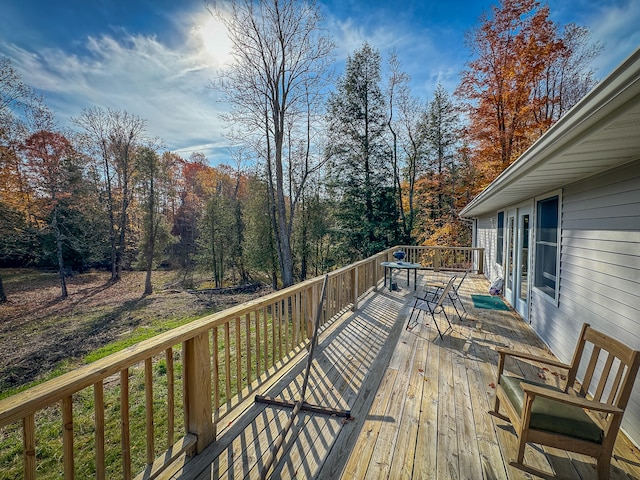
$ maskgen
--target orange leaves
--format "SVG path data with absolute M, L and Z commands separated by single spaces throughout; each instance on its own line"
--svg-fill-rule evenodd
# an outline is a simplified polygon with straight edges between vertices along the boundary
M 564 74 L 560 64 L 570 58 L 577 49 L 571 49 L 560 35 L 558 26 L 551 20 L 548 6 L 543 6 L 536 0 L 501 0 L 499 7 L 494 7 L 490 15 L 483 16 L 479 27 L 474 30 L 471 42 L 476 58 L 469 62 L 456 93 L 464 102 L 470 119 L 468 134 L 474 146 L 472 160 L 486 181 L 490 181 L 506 168 L 558 119 L 561 112 L 569 109 L 559 104 L 565 96 L 558 88 L 572 89 L 576 85 L 568 85 L 588 76 L 577 72 L 562 88 L 562 79 L 556 77 Z M 581 48 L 585 47 L 585 38 L 576 40 Z M 575 39 L 575 35 L 567 40 Z

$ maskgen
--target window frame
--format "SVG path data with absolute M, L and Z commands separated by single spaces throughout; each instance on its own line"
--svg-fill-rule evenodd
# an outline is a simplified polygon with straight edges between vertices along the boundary
M 533 243 L 535 248 L 532 261 L 533 265 L 532 288 L 541 294 L 543 298 L 557 306 L 559 305 L 560 272 L 561 270 L 560 266 L 562 229 L 562 191 L 558 190 L 535 198 L 534 207 L 533 211 L 534 215 Z M 540 221 L 539 204 L 557 197 L 557 214 L 556 237 L 555 248 L 556 246 L 555 259 L 555 286 L 552 297 L 550 290 L 540 287 L 538 280 L 538 273 L 541 268 L 539 264 L 540 253 L 539 250 L 540 242 L 539 238 L 540 234 Z
M 498 211 L 497 215 L 496 232 L 496 254 L 495 263 L 502 266 L 504 261 L 504 249 L 505 211 Z M 502 219 L 502 226 L 499 224 Z

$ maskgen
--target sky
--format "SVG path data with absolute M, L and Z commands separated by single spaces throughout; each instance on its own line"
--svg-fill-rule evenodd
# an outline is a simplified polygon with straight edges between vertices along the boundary
M 225 136 L 226 128 L 219 115 L 227 109 L 211 85 L 229 60 L 229 43 L 224 29 L 209 13 L 205 0 L 0 0 L 0 54 L 10 58 L 25 82 L 42 94 L 62 127 L 70 126 L 72 117 L 78 117 L 85 108 L 97 107 L 124 110 L 147 121 L 147 135 L 163 139 L 166 148 L 186 158 L 193 152 L 204 153 L 212 165 L 232 162 L 229 156 L 231 142 Z M 324 18 L 322 27 L 335 42 L 336 74 L 343 73 L 345 58 L 367 42 L 380 51 L 384 62 L 392 50 L 396 52 L 403 70 L 410 75 L 412 93 L 428 101 L 438 82 L 451 94 L 471 53 L 465 45 L 465 34 L 478 24 L 481 15 L 499 0 L 461 0 L 448 2 L 440 0 L 316 0 Z M 547 0 L 552 20 L 561 25 L 574 23 L 590 28 L 592 40 L 601 43 L 604 50 L 591 66 L 600 80 L 605 77 L 640 46 L 640 0 Z

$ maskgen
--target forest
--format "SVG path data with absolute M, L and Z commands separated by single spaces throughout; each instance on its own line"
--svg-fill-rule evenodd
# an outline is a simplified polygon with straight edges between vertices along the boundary
M 119 281 L 124 269 L 147 271 L 144 295 L 152 293 L 151 275 L 159 269 L 179 271 L 187 288 L 195 272 L 208 272 L 217 287 L 263 281 L 279 289 L 398 244 L 470 246 L 471 228 L 456 214 L 597 83 L 589 66 L 600 50 L 584 26 L 555 24 L 550 18 L 549 7 L 534 0 L 500 0 L 467 35 L 469 60 L 453 93 L 438 85 L 431 99 L 420 99 L 411 92 L 410 79 L 393 51 L 384 55 L 368 43 L 349 54 L 343 72 L 332 73 L 336 45 L 325 35 L 317 6 L 297 0 L 235 0 L 230 13 L 210 10 L 225 23 L 232 46 L 232 62 L 211 84 L 231 108 L 224 118 L 235 149 L 225 165 L 211 165 L 202 152 L 185 158 L 166 149 L 162 141 L 147 130 L 147 121 L 123 107 L 116 109 L 90 104 L 69 121 L 73 128 L 62 128 L 40 93 L 25 83 L 9 57 L 0 57 L 0 267 L 30 267 L 58 271 L 61 297 L 67 296 L 65 279 L 77 272 L 100 268 L 111 272 L 111 282 Z M 0 269 L 0 303 L 6 300 Z

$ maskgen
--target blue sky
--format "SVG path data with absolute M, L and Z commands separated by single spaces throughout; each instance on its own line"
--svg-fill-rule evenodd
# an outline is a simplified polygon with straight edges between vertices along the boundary
M 207 11 L 203 0 L 48 0 L 0 0 L 0 55 L 10 56 L 26 83 L 41 92 L 62 126 L 68 125 L 70 117 L 78 116 L 83 108 L 96 106 L 125 110 L 147 120 L 147 134 L 163 139 L 169 149 L 187 157 L 193 150 L 205 153 L 213 164 L 227 161 L 228 144 L 218 112 L 224 109 L 209 86 L 216 73 L 228 60 L 226 34 Z M 366 41 L 378 49 L 385 59 L 392 48 L 397 52 L 403 69 L 411 75 L 413 93 L 427 100 L 439 81 L 451 93 L 458 83 L 459 75 L 470 55 L 464 44 L 465 32 L 477 24 L 479 16 L 499 0 L 456 1 L 324 0 L 317 3 L 325 17 L 323 26 L 336 42 L 337 73 L 341 73 L 345 58 Z M 640 45 L 640 0 L 548 0 L 553 20 L 563 25 L 572 22 L 588 27 L 595 41 L 602 43 L 604 50 L 592 66 L 601 80 Z

